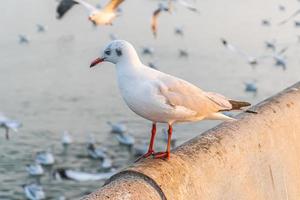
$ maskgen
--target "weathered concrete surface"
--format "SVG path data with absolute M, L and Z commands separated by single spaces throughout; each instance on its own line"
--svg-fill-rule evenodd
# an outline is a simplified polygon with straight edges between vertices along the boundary
M 148 159 L 133 165 L 111 178 L 100 190 L 84 198 L 87 200 L 118 199 L 139 200 L 157 200 L 161 199 L 176 200 L 253 200 L 268 199 L 272 200 L 283 199 L 296 200 L 300 199 L 300 82 L 279 94 L 251 108 L 260 114 L 252 114 L 244 113 L 238 116 L 239 120 L 222 124 L 187 142 L 173 151 L 169 161 Z

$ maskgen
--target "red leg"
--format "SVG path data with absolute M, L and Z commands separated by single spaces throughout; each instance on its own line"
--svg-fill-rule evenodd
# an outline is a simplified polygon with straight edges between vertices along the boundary
M 165 158 L 169 159 L 170 157 L 170 148 L 171 144 L 172 130 L 172 125 L 169 125 L 168 134 L 168 139 L 167 148 L 166 152 L 159 152 L 155 154 L 154 153 L 154 158 Z
M 151 137 L 147 153 L 137 159 L 136 162 L 140 160 L 142 158 L 146 158 L 152 155 L 153 153 L 154 155 L 154 150 L 153 145 L 154 147 L 154 141 L 156 133 L 156 123 L 153 123 L 152 126 Z

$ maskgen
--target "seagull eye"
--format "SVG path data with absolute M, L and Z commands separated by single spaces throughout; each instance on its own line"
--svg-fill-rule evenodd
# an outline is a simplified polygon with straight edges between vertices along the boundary
M 105 54 L 109 56 L 111 53 L 111 51 L 110 50 L 106 50 L 105 53 Z

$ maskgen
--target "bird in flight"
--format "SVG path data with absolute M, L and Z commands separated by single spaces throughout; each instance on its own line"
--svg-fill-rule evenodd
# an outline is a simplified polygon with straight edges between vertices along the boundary
M 114 19 L 118 16 L 118 11 L 117 13 L 118 6 L 125 0 L 110 0 L 110 1 L 107 5 L 100 9 L 95 6 L 92 5 L 84 0 L 62 0 L 57 9 L 58 15 L 60 19 L 70 8 L 72 8 L 74 4 L 79 4 L 83 6 L 88 10 L 89 14 L 89 15 L 88 19 L 95 25 L 111 25 Z

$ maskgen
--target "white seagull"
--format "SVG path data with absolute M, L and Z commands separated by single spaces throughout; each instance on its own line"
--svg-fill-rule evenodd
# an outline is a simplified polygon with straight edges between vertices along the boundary
M 113 123 L 109 121 L 106 123 L 111 126 L 111 133 L 122 134 L 126 132 L 127 131 L 127 127 L 124 123 L 120 122 Z
M 73 140 L 71 136 L 68 131 L 64 131 L 62 136 L 61 141 L 63 146 L 66 147 L 72 143 L 73 141 Z
M 111 25 L 113 20 L 118 16 L 118 10 L 117 12 L 118 6 L 125 0 L 110 0 L 110 1 L 106 6 L 101 9 L 99 9 L 83 0 L 73 0 L 76 2 L 84 6 L 89 12 L 89 20 L 95 25 Z
M 45 165 L 53 165 L 55 163 L 55 159 L 52 153 L 50 147 L 47 151 L 43 151 L 37 152 L 35 160 L 38 164 Z
M 41 165 L 37 163 L 33 164 L 31 164 L 26 166 L 26 169 L 29 174 L 29 175 L 34 176 L 40 176 L 44 174 L 44 171 Z
M 41 200 L 46 198 L 42 186 L 38 185 L 34 183 L 31 184 L 25 185 L 23 185 L 23 188 L 27 199 L 32 200 Z
M 6 139 L 9 140 L 9 131 L 11 128 L 14 132 L 18 132 L 18 129 L 23 125 L 19 122 L 14 120 L 12 120 L 5 116 L 1 113 L 0 114 L 0 128 L 4 128 L 5 130 Z
M 148 151 L 143 157 L 148 157 L 152 155 L 156 158 L 170 158 L 170 150 L 172 130 L 172 125 L 175 123 L 199 121 L 204 119 L 221 120 L 231 120 L 233 119 L 221 113 L 222 111 L 239 110 L 243 107 L 251 105 L 247 102 L 231 100 L 219 94 L 211 92 L 206 92 L 188 82 L 173 76 L 164 73 L 146 66 L 141 62 L 135 48 L 129 42 L 122 40 L 116 40 L 109 43 L 99 58 L 93 61 L 90 66 L 91 67 L 105 61 L 115 64 L 117 73 L 118 85 L 123 98 L 131 110 L 145 119 L 152 121 L 152 133 Z M 156 123 L 167 123 L 169 127 L 168 130 L 168 139 L 167 150 L 164 152 L 154 153 L 153 145 L 156 132 Z

